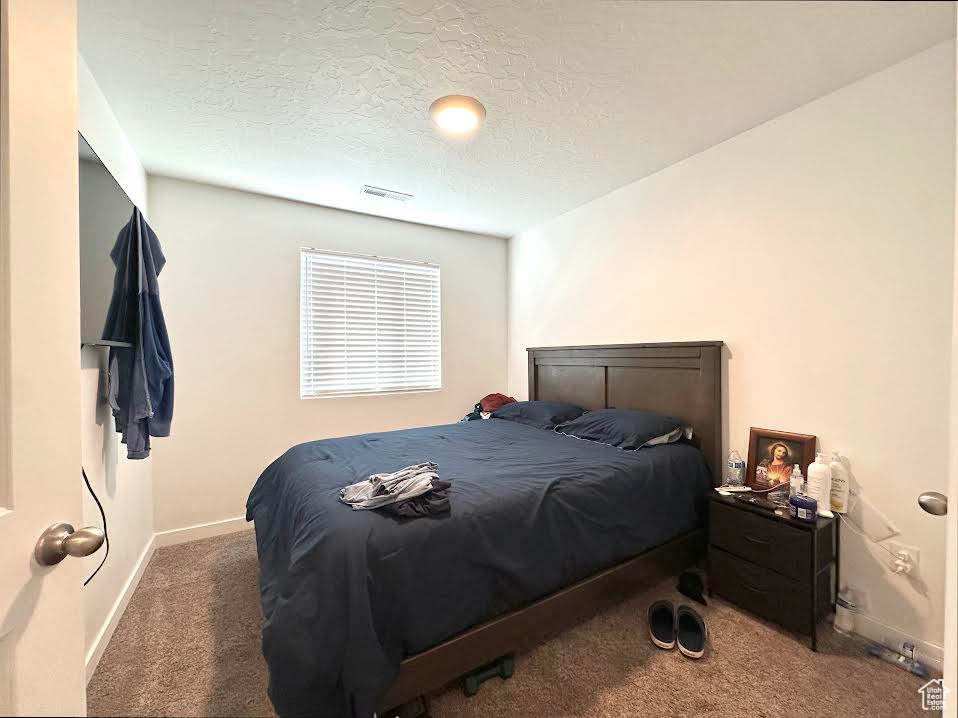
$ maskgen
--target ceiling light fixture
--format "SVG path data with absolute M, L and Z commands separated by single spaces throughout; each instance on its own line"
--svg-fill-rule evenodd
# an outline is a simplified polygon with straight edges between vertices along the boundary
M 442 130 L 454 134 L 466 134 L 476 130 L 486 116 L 486 111 L 483 105 L 475 98 L 459 95 L 450 95 L 439 98 L 430 106 L 430 113 L 436 123 Z

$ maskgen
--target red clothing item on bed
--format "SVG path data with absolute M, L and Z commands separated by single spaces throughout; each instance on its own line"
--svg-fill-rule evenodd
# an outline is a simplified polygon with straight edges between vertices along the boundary
M 499 393 L 493 393 L 482 398 L 479 403 L 483 412 L 491 412 L 507 404 L 516 402 L 515 398 Z

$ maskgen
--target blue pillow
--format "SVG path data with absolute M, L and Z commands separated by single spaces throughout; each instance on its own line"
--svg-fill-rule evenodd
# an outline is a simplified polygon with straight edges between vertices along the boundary
M 647 446 L 678 441 L 681 437 L 691 438 L 691 430 L 682 419 L 638 410 L 601 409 L 589 412 L 556 427 L 555 431 L 578 438 L 611 445 L 626 450 L 634 450 Z
M 585 410 L 574 405 L 562 402 L 550 401 L 524 401 L 509 403 L 494 411 L 490 417 L 513 421 L 551 431 L 558 425 L 572 420 L 582 415 Z

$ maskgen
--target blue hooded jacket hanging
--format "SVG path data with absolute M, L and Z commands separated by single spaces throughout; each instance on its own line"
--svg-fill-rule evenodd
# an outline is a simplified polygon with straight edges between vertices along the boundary
M 134 208 L 131 218 L 120 232 L 110 256 L 116 268 L 113 293 L 103 333 L 103 339 L 130 343 L 132 347 L 110 347 L 110 403 L 118 432 L 122 435 L 130 459 L 144 459 L 150 454 L 150 437 L 164 437 L 169 436 L 173 409 L 173 366 L 167 331 L 160 302 L 157 278 L 166 262 L 158 239 L 138 209 Z

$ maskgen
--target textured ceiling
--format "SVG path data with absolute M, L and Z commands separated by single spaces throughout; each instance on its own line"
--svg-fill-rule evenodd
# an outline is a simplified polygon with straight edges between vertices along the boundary
M 599 0 L 286 0 L 80 0 L 80 50 L 149 172 L 199 180 L 351 210 L 506 236 L 559 214 L 955 35 L 954 3 L 654 2 Z M 478 135 L 466 140 L 443 137 L 431 124 L 427 111 L 432 100 L 445 94 L 470 94 L 482 100 L 489 114 Z M 416 195 L 406 204 L 359 194 L 364 183 Z

